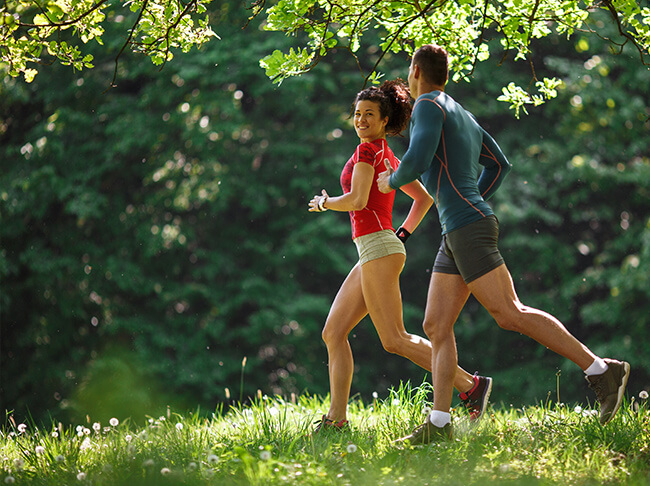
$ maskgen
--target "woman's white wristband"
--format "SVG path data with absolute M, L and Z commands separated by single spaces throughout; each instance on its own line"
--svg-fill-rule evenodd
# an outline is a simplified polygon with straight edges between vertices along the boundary
M 320 198 L 318 204 L 318 210 L 321 212 L 327 211 L 327 208 L 324 207 L 324 205 L 327 199 L 327 196 L 324 196 Z

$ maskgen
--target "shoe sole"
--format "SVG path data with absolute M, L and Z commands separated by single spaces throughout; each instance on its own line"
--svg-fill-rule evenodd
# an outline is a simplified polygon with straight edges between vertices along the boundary
M 488 383 L 485 391 L 483 397 L 481 405 L 481 409 L 478 415 L 472 422 L 477 422 L 481 420 L 487 408 L 492 389 L 493 381 L 492 377 L 486 377 Z
M 605 425 L 610 422 L 617 412 L 620 407 L 625 390 L 628 380 L 630 372 L 630 366 L 628 362 L 623 362 L 624 373 L 623 377 L 622 382 L 618 389 L 617 400 L 616 406 L 614 408 L 607 421 L 601 425 Z

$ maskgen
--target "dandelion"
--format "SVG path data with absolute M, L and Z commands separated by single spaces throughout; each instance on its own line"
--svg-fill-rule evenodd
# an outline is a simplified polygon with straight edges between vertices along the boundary
M 154 464 L 154 463 L 153 459 L 148 459 L 143 462 L 143 467 L 148 468 L 153 466 Z
M 271 459 L 271 453 L 267 450 L 262 450 L 260 454 L 260 459 L 264 461 L 267 461 Z
M 423 406 L 423 414 L 427 417 L 428 417 L 432 410 L 429 406 L 425 406 L 424 408 Z
M 59 433 L 57 431 L 53 431 L 51 434 L 52 439 L 53 438 L 57 438 L 59 437 Z
M 352 454 L 356 452 L 357 450 L 357 446 L 354 444 L 349 444 L 347 447 L 347 452 L 350 454 Z
M 394 398 L 392 402 L 393 407 L 394 406 L 399 406 L 400 404 L 400 402 L 399 398 Z
M 124 437 L 126 442 L 131 442 L 132 440 L 132 435 L 128 434 Z
M 116 418 L 112 418 L 109 420 L 109 424 L 113 427 L 117 427 L 119 423 L 119 420 Z
M 55 461 L 58 463 L 61 463 L 65 461 L 65 459 L 63 455 L 58 455 L 55 457 Z
M 644 400 L 648 399 L 649 395 L 647 391 L 646 390 L 642 390 L 639 394 L 639 398 Z
M 90 429 L 86 428 L 83 428 L 83 434 L 87 436 L 90 435 L 91 432 Z
M 87 436 L 83 441 L 80 447 L 80 450 L 86 450 L 90 448 L 92 444 L 90 440 Z
M 188 470 L 191 471 L 195 471 L 197 468 L 198 467 L 196 463 L 194 462 L 190 462 L 188 465 Z
M 26 424 L 22 423 L 17 426 L 17 429 L 20 434 L 21 432 L 21 434 L 26 432 L 27 428 Z
M 213 454 L 212 454 L 208 456 L 207 460 L 208 464 L 213 465 L 217 464 L 219 462 L 219 458 L 217 455 Z
M 161 475 L 166 476 L 170 474 L 171 472 L 171 470 L 169 468 L 165 467 L 160 470 Z
M 183 424 L 181 423 L 177 423 L 175 426 L 178 431 L 181 431 L 183 428 Z
M 16 458 L 18 459 L 14 459 L 13 465 L 14 463 L 14 468 L 18 471 L 22 470 L 24 466 L 24 460 L 21 458 Z
M 87 476 L 85 472 L 79 472 L 76 477 L 78 481 L 83 481 L 85 480 Z
M 6 477 L 4 482 L 7 484 L 14 484 L 15 482 L 15 481 L 14 477 L 9 475 L 9 476 Z
M 574 408 L 574 412 L 577 414 L 581 414 L 583 409 L 582 408 L 582 407 L 578 405 Z
M 99 422 L 95 422 L 92 427 L 93 427 L 93 430 L 97 433 L 99 433 L 101 429 L 101 424 Z
M 374 400 L 378 399 L 378 394 L 375 390 L 372 394 L 373 399 L 376 399 Z
M 45 448 L 44 447 L 39 445 L 40 446 L 36 446 L 35 451 L 36 454 L 43 454 L 45 452 Z

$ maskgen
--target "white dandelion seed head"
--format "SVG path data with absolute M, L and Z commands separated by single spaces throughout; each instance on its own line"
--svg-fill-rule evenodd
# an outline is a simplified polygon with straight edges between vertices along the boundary
M 58 455 L 55 457 L 55 461 L 58 463 L 61 463 L 65 461 L 65 457 L 62 455 Z
M 90 435 L 91 431 L 91 430 L 87 428 L 83 428 L 83 434 L 86 435 Z
M 271 458 L 271 454 L 269 451 L 265 450 L 262 450 L 260 454 L 260 459 L 264 461 L 266 461 L 270 459 Z
M 432 410 L 431 407 L 427 406 L 423 407 L 423 414 L 428 417 Z
M 351 454 L 356 452 L 357 450 L 357 446 L 354 444 L 349 444 L 347 447 L 347 452 Z
M 82 481 L 84 481 L 85 480 L 87 476 L 85 472 L 79 472 L 76 477 L 77 477 L 77 480 Z
M 175 426 L 177 430 L 181 431 L 183 428 L 183 424 L 181 423 L 177 423 Z
M 188 465 L 188 470 L 191 471 L 195 471 L 198 467 L 196 463 L 194 462 L 190 462 Z
M 372 394 L 373 399 L 377 399 L 378 398 L 378 394 L 375 390 Z
M 51 434 L 51 437 L 56 438 L 60 437 L 59 436 L 59 433 L 57 431 L 53 431 Z
M 83 441 L 80 447 L 80 450 L 86 450 L 90 448 L 91 448 L 92 445 L 90 440 L 87 436 Z
M 128 434 L 124 437 L 126 442 L 131 442 L 133 437 L 131 436 L 133 435 Z
M 95 422 L 92 427 L 96 432 L 99 432 L 101 429 L 101 424 L 99 422 Z
M 172 472 L 171 471 L 169 468 L 165 467 L 161 469 L 160 473 L 164 476 L 168 475 Z
M 271 416 L 275 416 L 279 415 L 280 411 L 277 407 L 273 406 L 268 409 Z
M 76 432 L 84 431 L 83 430 L 84 427 L 80 425 L 79 425 L 75 427 Z
M 35 447 L 35 453 L 38 454 L 43 454 L 45 452 L 45 448 L 42 446 L 40 445 Z
M 14 459 L 13 464 L 14 464 L 14 468 L 19 471 L 23 469 L 24 465 L 25 464 L 23 459 L 21 458 L 16 458 L 18 459 Z
M 398 406 L 400 405 L 400 401 L 399 398 L 394 398 L 392 401 L 392 405 L 394 406 Z
M 20 434 L 21 432 L 21 434 L 26 432 L 27 428 L 26 424 L 22 423 L 17 426 L 17 429 Z
M 644 400 L 648 399 L 649 395 L 647 391 L 646 390 L 642 390 L 639 394 L 639 398 Z
M 155 464 L 154 463 L 153 459 L 148 459 L 144 461 L 143 462 L 143 467 L 151 467 Z
M 9 476 L 6 477 L 4 481 L 7 484 L 14 484 L 15 482 L 15 481 L 14 477 L 9 475 Z
M 581 414 L 582 412 L 582 407 L 578 405 L 574 408 L 574 412 L 578 414 Z
M 207 459 L 208 463 L 209 464 L 213 465 L 218 463 L 220 459 L 219 458 L 218 456 L 214 454 L 210 454 Z
M 119 420 L 116 418 L 112 418 L 109 420 L 109 424 L 113 427 L 117 427 L 119 424 Z

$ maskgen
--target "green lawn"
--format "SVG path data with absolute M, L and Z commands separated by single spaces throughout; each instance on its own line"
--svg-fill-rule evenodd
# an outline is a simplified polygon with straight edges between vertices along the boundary
M 258 397 L 251 405 L 231 408 L 228 412 L 206 416 L 181 416 L 172 411 L 161 417 L 100 424 L 92 422 L 66 428 L 57 423 L 47 428 L 10 423 L 0 435 L 0 481 L 9 484 L 78 485 L 266 485 L 293 484 L 321 485 L 426 485 L 509 484 L 516 485 L 617 484 L 650 485 L 650 417 L 646 398 L 626 401 L 611 424 L 601 427 L 596 412 L 562 404 L 538 405 L 523 409 L 493 407 L 479 425 L 470 425 L 463 410 L 454 411 L 455 436 L 452 441 L 417 447 L 399 447 L 391 443 L 423 420 L 431 390 L 425 385 L 415 388 L 404 386 L 390 392 L 389 397 L 368 403 L 353 401 L 349 406 L 350 431 L 310 435 L 314 423 L 327 408 L 327 402 L 317 397 L 299 396 L 294 403 L 279 398 Z

